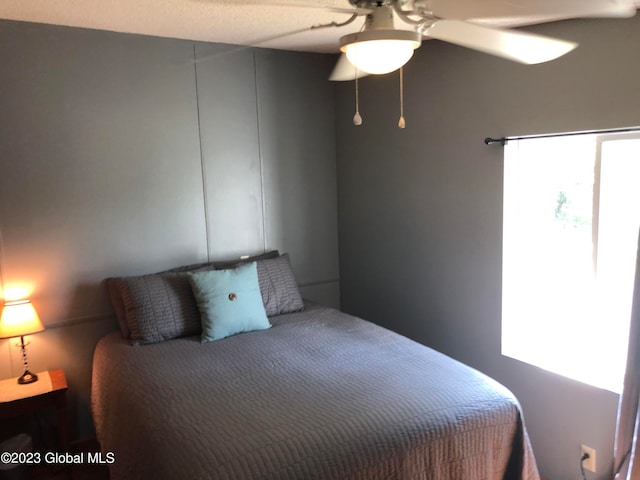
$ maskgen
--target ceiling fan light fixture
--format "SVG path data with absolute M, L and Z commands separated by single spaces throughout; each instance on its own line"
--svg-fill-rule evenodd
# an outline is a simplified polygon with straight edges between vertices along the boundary
M 405 65 L 411 58 L 414 52 L 421 44 L 422 36 L 419 32 L 403 30 L 366 30 L 366 31 L 345 35 L 340 40 L 341 50 L 352 64 L 360 70 L 372 74 L 385 74 L 396 70 Z

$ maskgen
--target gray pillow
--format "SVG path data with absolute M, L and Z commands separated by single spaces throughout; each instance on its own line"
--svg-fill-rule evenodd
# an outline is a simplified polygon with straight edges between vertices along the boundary
M 200 316 L 190 284 L 188 274 L 185 272 L 156 274 L 134 277 L 110 278 L 108 282 L 113 299 L 114 293 L 119 299 L 118 306 L 114 303 L 116 311 L 120 310 L 119 323 L 123 336 L 130 339 L 134 344 L 155 343 L 183 336 L 199 334 L 201 330 L 200 321 Z
M 298 286 L 292 271 L 288 254 L 283 255 L 272 259 L 261 260 L 257 261 L 258 278 L 263 302 L 267 316 L 271 316 L 300 311 L 304 309 L 304 304 L 300 294 Z
M 279 257 L 279 250 L 272 250 L 262 254 L 244 258 L 240 260 L 216 261 L 211 264 L 218 270 L 234 268 L 235 267 L 246 263 L 257 262 L 262 260 L 271 259 Z
M 237 259 L 221 261 L 205 262 L 177 267 L 156 273 L 174 273 L 191 272 L 212 270 L 212 268 L 221 269 L 231 268 L 240 264 L 253 262 L 264 259 L 271 259 L 279 256 L 279 250 L 273 250 L 260 254 L 244 258 L 239 260 Z
M 157 273 L 139 276 L 107 278 L 107 284 L 111 301 L 115 311 L 122 336 L 129 339 L 136 344 L 154 343 L 183 336 L 200 334 L 201 329 L 199 311 L 186 273 L 212 270 L 224 266 L 277 257 L 279 252 L 274 250 L 238 261 L 211 262 L 188 265 Z
M 130 332 L 127 325 L 125 311 L 121 293 L 122 283 L 123 278 L 119 277 L 114 277 L 112 278 L 107 278 L 106 281 L 110 300 L 115 312 L 119 327 L 123 338 L 130 338 Z

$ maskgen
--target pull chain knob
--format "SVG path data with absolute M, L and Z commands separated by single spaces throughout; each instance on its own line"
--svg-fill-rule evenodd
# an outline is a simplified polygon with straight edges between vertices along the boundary
M 404 98 L 403 85 L 403 67 L 399 68 L 400 88 L 400 117 L 398 123 L 398 128 L 403 129 L 406 127 L 406 124 L 404 116 L 404 101 L 403 96 Z

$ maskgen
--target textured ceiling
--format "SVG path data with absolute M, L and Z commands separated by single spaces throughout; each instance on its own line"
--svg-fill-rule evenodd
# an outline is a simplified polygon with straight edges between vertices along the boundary
M 0 0 L 0 18 L 50 24 L 204 41 L 318 52 L 338 52 L 338 40 L 340 36 L 353 31 L 361 26 L 362 20 L 347 27 L 309 30 L 312 25 L 347 20 L 350 14 L 331 12 L 326 6 L 350 8 L 349 0 L 299 1 L 283 1 L 280 5 L 266 2 L 235 0 Z M 294 32 L 299 32 L 277 39 L 271 38 Z
M 237 0 L 0 0 L 0 18 L 33 22 L 193 40 L 306 51 L 331 53 L 338 52 L 339 36 L 356 31 L 364 21 L 360 19 L 347 27 L 310 30 L 313 25 L 344 21 L 350 17 L 349 13 L 331 11 L 331 8 L 350 8 L 349 0 L 267 0 L 259 1 Z M 482 22 L 497 25 L 512 26 L 543 22 L 522 18 L 508 24 L 498 19 Z M 498 4 L 518 4 L 502 0 L 477 0 L 477 5 L 484 10 Z

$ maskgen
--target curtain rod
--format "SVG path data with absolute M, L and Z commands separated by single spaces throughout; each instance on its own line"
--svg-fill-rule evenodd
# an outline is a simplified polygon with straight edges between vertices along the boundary
M 517 140 L 522 140 L 546 138 L 551 138 L 582 135 L 597 134 L 604 134 L 623 133 L 636 132 L 640 131 L 640 127 L 626 127 L 628 128 L 623 128 L 599 130 L 595 130 L 572 132 L 549 134 L 542 134 L 525 136 L 494 138 L 488 137 L 484 139 L 484 144 L 489 145 L 499 143 L 504 147 L 508 141 Z

